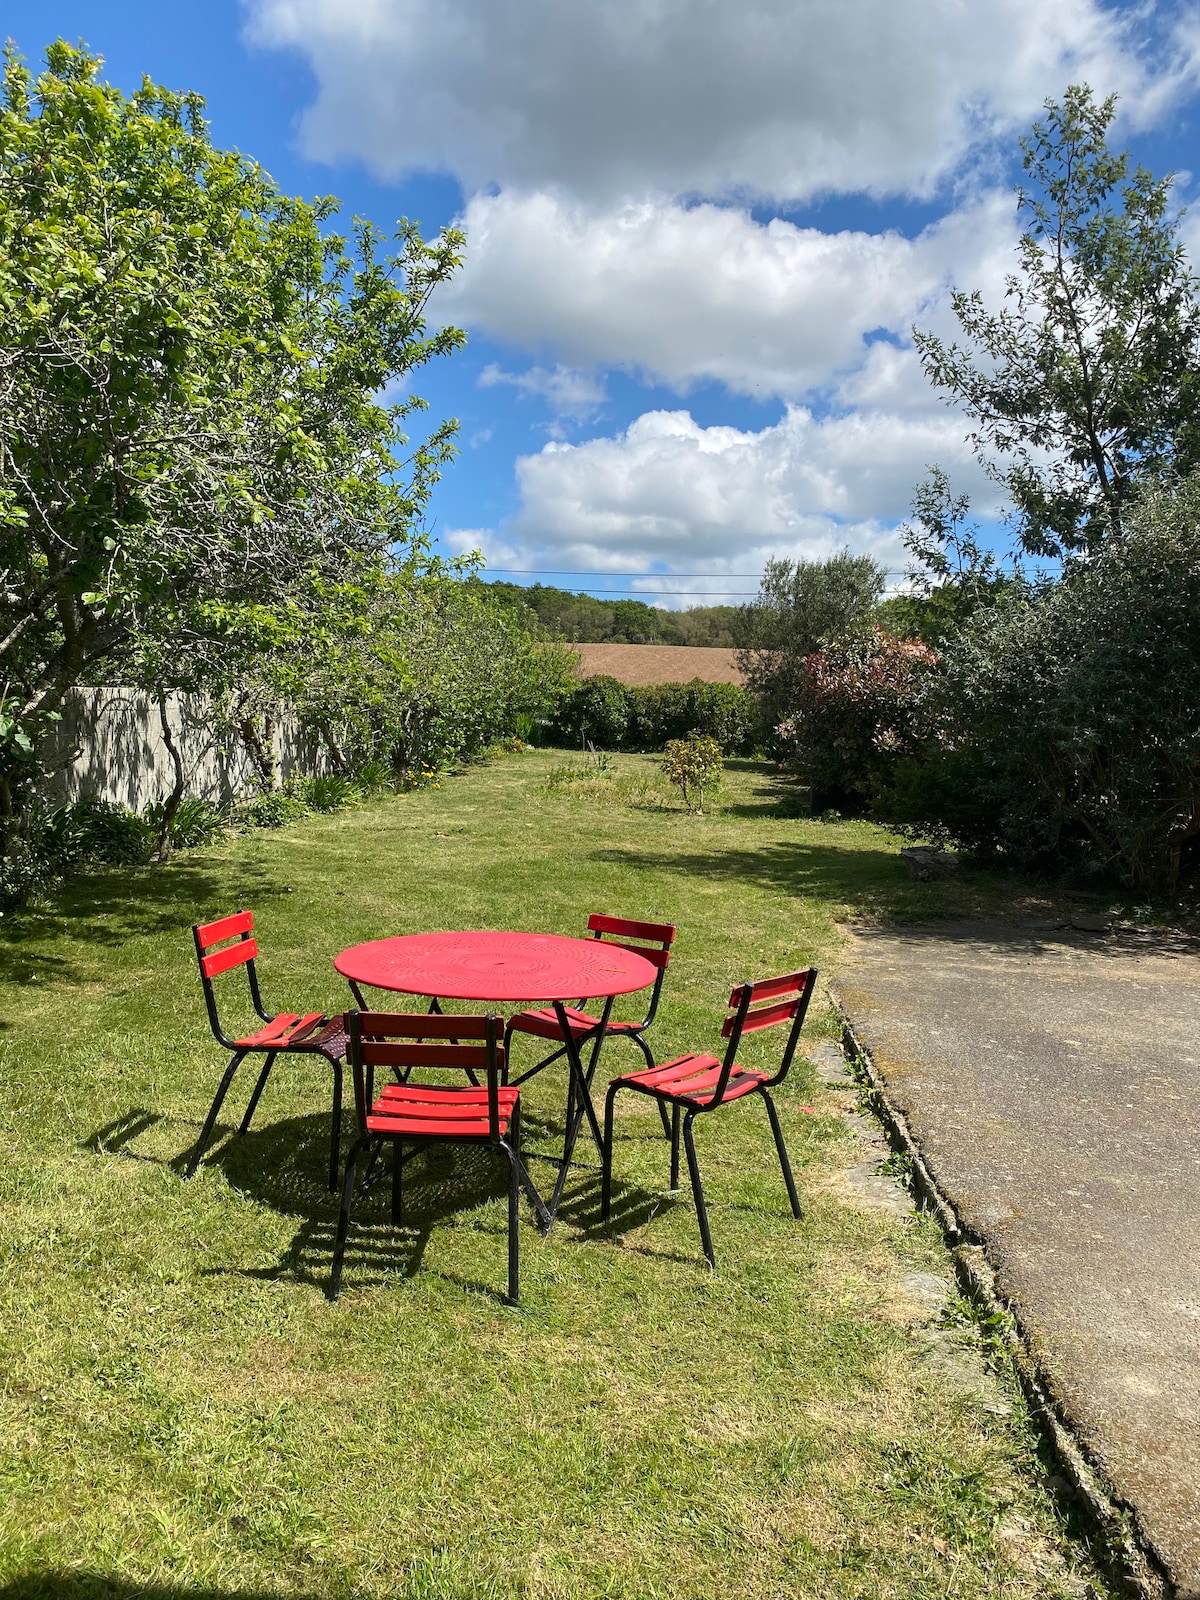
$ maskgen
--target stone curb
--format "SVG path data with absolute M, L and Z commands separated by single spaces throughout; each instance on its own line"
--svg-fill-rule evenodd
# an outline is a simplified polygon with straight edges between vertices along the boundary
M 837 995 L 826 988 L 827 997 L 841 1025 L 843 1055 L 871 1092 L 869 1107 L 879 1118 L 892 1141 L 912 1159 L 912 1187 L 923 1209 L 934 1215 L 946 1238 L 960 1280 L 974 1302 L 997 1320 L 994 1326 L 1007 1349 L 1034 1418 L 1045 1431 L 1057 1459 L 1101 1539 L 1113 1572 L 1128 1594 L 1140 1600 L 1172 1600 L 1177 1593 L 1151 1544 L 1142 1533 L 1133 1510 L 1111 1493 L 1058 1408 L 1041 1369 L 1023 1336 L 1015 1311 L 1000 1295 L 982 1243 L 966 1230 L 930 1170 L 903 1113 L 889 1100 L 886 1084 Z

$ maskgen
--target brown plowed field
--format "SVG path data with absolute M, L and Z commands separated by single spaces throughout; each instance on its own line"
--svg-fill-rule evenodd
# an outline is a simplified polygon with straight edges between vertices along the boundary
M 736 663 L 737 651 L 731 648 L 648 645 L 605 643 L 573 645 L 581 659 L 581 676 L 609 675 L 630 686 L 684 682 L 699 678 L 706 682 L 744 684 L 745 678 Z

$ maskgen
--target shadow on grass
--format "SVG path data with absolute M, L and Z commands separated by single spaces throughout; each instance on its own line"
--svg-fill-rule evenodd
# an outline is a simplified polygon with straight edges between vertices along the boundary
M 911 887 L 902 861 L 877 849 L 815 844 L 805 841 L 775 841 L 743 847 L 684 852 L 657 852 L 625 846 L 592 851 L 590 860 L 631 868 L 666 871 L 724 881 L 747 883 L 775 892 L 783 891 L 817 900 L 855 900 L 881 908 L 889 908 L 899 892 Z
M 268 1281 L 288 1280 L 326 1291 L 330 1275 L 340 1197 L 326 1189 L 329 1129 L 328 1114 L 316 1113 L 265 1122 L 240 1135 L 231 1124 L 218 1124 L 202 1165 L 221 1168 L 232 1190 L 283 1215 L 298 1218 L 296 1233 L 277 1261 L 263 1267 L 213 1266 L 201 1273 L 207 1277 L 236 1276 Z M 375 1287 L 418 1273 L 433 1229 L 507 1195 L 507 1162 L 487 1148 L 446 1144 L 412 1154 L 405 1162 L 402 1222 L 395 1226 L 390 1220 L 390 1150 L 368 1158 L 360 1167 L 345 1260 L 344 1289 Z M 136 1106 L 85 1139 L 84 1149 L 164 1166 L 182 1175 L 200 1125 L 187 1123 L 187 1139 L 173 1155 L 151 1154 L 137 1147 L 144 1135 L 178 1125 L 180 1121 Z M 440 1274 L 460 1287 L 502 1300 L 504 1229 L 496 1228 L 497 1278 L 495 1283 L 444 1273 Z
M 290 891 L 277 882 L 278 872 L 274 865 L 244 861 L 236 862 L 236 883 L 230 884 L 232 862 L 200 858 L 180 857 L 163 866 L 114 868 L 90 871 L 59 886 L 45 902 L 5 916 L 0 925 L 0 981 L 23 983 L 33 976 L 73 981 L 82 975 L 69 959 L 47 952 L 46 945 L 53 940 L 79 940 L 81 926 L 86 920 L 88 946 L 118 947 L 140 936 L 178 933 L 185 938 L 194 922 L 222 910 L 232 909 L 232 901 L 260 906 L 269 899 L 281 898 Z
M 162 1585 L 112 1577 L 101 1573 L 76 1570 L 45 1569 L 13 1579 L 0 1587 L 0 1600 L 285 1600 L 285 1590 L 215 1588 L 210 1585 Z M 328 1600 L 328 1591 L 323 1594 L 313 1591 L 301 1592 L 289 1587 L 286 1591 L 287 1600 Z M 355 1600 L 353 1595 L 339 1589 L 339 1600 Z

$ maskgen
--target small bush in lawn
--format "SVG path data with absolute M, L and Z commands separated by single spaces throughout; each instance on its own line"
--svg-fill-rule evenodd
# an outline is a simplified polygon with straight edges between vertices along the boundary
M 77 839 L 77 861 L 117 866 L 141 864 L 147 861 L 156 838 L 154 831 L 142 817 L 116 803 L 89 796 L 62 811 L 70 813 L 69 827 Z
M 668 741 L 664 755 L 663 767 L 667 777 L 681 789 L 685 806 L 691 811 L 702 813 L 705 788 L 713 789 L 719 785 L 723 770 L 723 759 L 720 744 L 709 735 L 694 732 L 685 739 Z
M 148 861 L 157 834 L 145 819 L 113 802 L 87 796 L 75 803 L 33 812 L 24 837 L 13 840 L 0 866 L 0 905 L 9 910 L 25 904 L 33 896 L 46 891 L 66 875 L 90 865 L 138 865 Z

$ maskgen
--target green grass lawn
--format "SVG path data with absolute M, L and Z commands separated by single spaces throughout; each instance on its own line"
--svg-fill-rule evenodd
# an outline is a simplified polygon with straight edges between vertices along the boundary
M 193 1182 L 178 1175 L 225 1063 L 207 1030 L 188 926 L 246 905 L 257 915 L 268 1006 L 342 1009 L 347 996 L 330 963 L 343 946 L 388 934 L 466 926 L 578 933 L 591 909 L 677 923 L 680 933 L 655 1034 L 656 1053 L 711 1047 L 733 982 L 837 958 L 839 918 L 989 908 L 1005 891 L 976 881 L 943 888 L 908 883 L 890 837 L 871 826 L 788 820 L 763 770 L 738 762 L 710 815 L 692 818 L 660 798 L 651 763 L 623 757 L 615 779 L 547 787 L 562 754 L 541 751 L 472 770 L 433 789 L 177 858 L 169 867 L 97 874 L 64 887 L 49 905 L 0 922 L 5 1004 L 0 1029 L 0 1595 L 252 1595 L 782 1600 L 782 1596 L 1006 1597 L 1086 1593 L 1087 1566 L 1042 1475 L 1035 1437 L 1015 1390 L 1007 1417 L 954 1388 L 913 1331 L 919 1315 L 898 1281 L 914 1268 L 950 1277 L 948 1256 L 931 1222 L 862 1210 L 839 1177 L 855 1143 L 803 1062 L 779 1095 L 807 1218 L 792 1222 L 761 1105 L 736 1106 L 697 1126 L 719 1270 L 704 1265 L 690 1195 L 668 1193 L 668 1150 L 651 1103 L 629 1103 L 618 1121 L 614 1226 L 600 1229 L 595 1151 L 583 1139 L 556 1228 L 544 1243 L 523 1208 L 521 1307 L 504 1306 L 504 1181 L 499 1162 L 446 1150 L 412 1165 L 405 1228 L 389 1228 L 382 1184 L 356 1211 L 340 1303 L 325 1300 L 335 1206 L 323 1186 L 328 1103 L 323 1071 L 282 1059 L 247 1137 L 232 1138 L 252 1077 L 234 1086 L 220 1140 Z M 527 1088 L 526 1143 L 550 1149 L 563 1112 L 566 1078 L 552 1068 Z M 606 1066 L 636 1066 L 636 1052 L 609 1044 Z M 748 1040 L 747 1060 L 778 1043 L 771 1032 Z M 806 1038 L 832 1026 L 815 1007 Z

